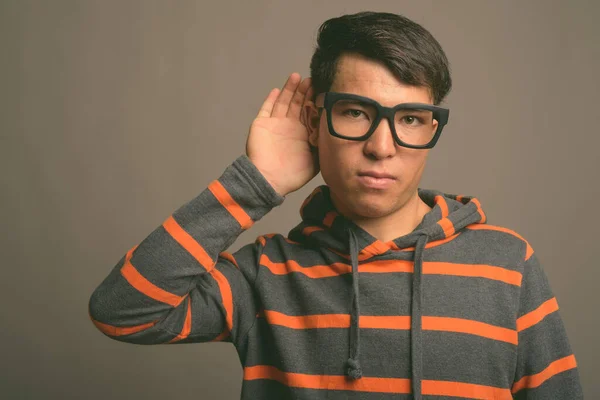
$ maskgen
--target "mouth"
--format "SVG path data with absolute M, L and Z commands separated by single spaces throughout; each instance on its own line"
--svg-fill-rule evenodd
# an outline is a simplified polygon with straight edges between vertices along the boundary
M 385 172 L 371 171 L 363 171 L 358 173 L 359 176 L 368 176 L 379 179 L 392 179 L 392 180 L 396 179 L 395 176 Z
M 382 172 L 368 171 L 364 172 L 358 172 L 358 180 L 363 186 L 375 189 L 385 189 L 392 185 L 396 179 L 393 175 Z

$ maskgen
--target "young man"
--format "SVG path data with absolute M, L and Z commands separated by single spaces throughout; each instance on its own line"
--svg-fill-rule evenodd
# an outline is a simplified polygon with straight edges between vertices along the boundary
M 438 106 L 452 86 L 446 56 L 437 41 L 418 24 L 395 14 L 365 12 L 326 20 L 319 32 L 318 45 L 311 63 L 311 77 L 303 80 L 294 72 L 281 90 L 272 89 L 250 129 L 245 155 L 239 157 L 199 195 L 173 213 L 143 241 L 130 249 L 96 290 L 90 299 L 90 316 L 100 331 L 117 340 L 141 344 L 229 341 L 235 345 L 244 369 L 242 399 L 419 399 L 423 396 L 489 399 L 582 399 L 575 358 L 570 348 L 555 300 L 536 255 L 525 239 L 510 229 L 489 225 L 478 199 L 418 188 L 429 150 L 434 146 L 448 118 L 448 110 Z M 302 221 L 286 235 L 266 234 L 232 254 L 225 251 L 237 237 L 292 193 L 307 184 L 320 171 L 327 185 L 316 187 L 300 208 Z

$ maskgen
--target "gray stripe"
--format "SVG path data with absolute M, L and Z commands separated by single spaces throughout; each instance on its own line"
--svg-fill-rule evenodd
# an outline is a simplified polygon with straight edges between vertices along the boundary
M 516 370 L 516 381 L 525 375 L 530 375 L 538 373 L 545 369 L 552 362 L 558 359 L 568 356 L 572 354 L 572 350 L 568 341 L 562 321 L 558 312 L 550 314 L 537 324 L 519 333 L 519 363 Z M 544 342 L 544 346 L 539 345 Z
M 424 379 L 452 381 L 507 388 L 512 386 L 514 376 L 513 372 L 516 359 L 515 346 L 510 344 L 480 337 L 461 333 L 423 331 L 423 347 Z
M 195 276 L 201 273 L 205 273 L 205 270 L 191 254 L 182 248 L 180 244 L 160 225 L 146 238 L 142 241 L 134 252 L 131 261 L 136 270 L 146 279 L 156 286 L 170 293 L 180 296 L 184 296 L 189 290 Z M 178 268 L 172 268 L 174 264 Z
M 119 327 L 123 327 L 134 326 L 144 324 L 161 318 L 165 311 L 172 309 L 171 306 L 155 300 L 141 293 L 127 282 L 120 272 L 125 257 L 123 257 L 103 282 L 93 293 L 90 299 L 89 305 L 89 309 L 91 317 L 100 322 Z M 128 307 L 123 307 L 124 303 Z
M 453 240 L 440 246 L 436 246 L 426 249 L 424 255 L 426 261 L 436 261 L 475 264 L 483 264 L 502 267 L 512 270 L 517 270 L 522 268 L 526 245 L 523 241 L 507 233 L 490 230 L 475 230 L 465 229 Z
M 509 329 L 516 330 L 515 323 L 519 287 L 488 279 L 472 277 L 462 277 L 446 275 L 423 275 L 423 315 L 434 315 L 469 319 Z
M 574 369 L 565 371 L 544 382 L 543 384 L 536 388 L 530 389 L 524 389 L 518 392 L 514 396 L 514 400 L 536 400 L 559 399 L 580 400 L 584 398 L 581 385 L 580 384 L 580 377 L 577 369 Z
M 246 365 L 271 365 L 283 371 L 320 375 L 333 375 L 344 376 L 345 362 L 348 357 L 348 330 L 344 328 L 299 330 L 276 326 L 270 326 L 263 318 L 259 318 L 249 334 L 249 338 L 255 343 L 246 355 Z M 361 349 L 360 362 L 366 376 L 410 378 L 410 351 L 409 344 L 410 332 L 406 330 L 400 331 L 377 329 L 361 329 Z
M 516 301 L 519 291 L 518 287 L 501 282 L 483 278 L 465 277 L 445 275 L 423 275 L 423 314 L 470 319 L 510 329 L 515 329 Z M 274 275 L 265 266 L 263 270 L 257 289 L 265 308 L 291 315 L 349 313 L 351 297 L 350 282 L 350 274 L 324 278 L 311 278 L 299 273 L 292 273 L 285 275 Z M 360 273 L 361 315 L 410 315 L 411 273 L 394 272 L 396 273 Z M 328 293 L 337 293 L 334 297 Z
M 207 188 L 191 202 L 182 207 L 173 213 L 174 218 L 182 228 L 194 238 L 204 249 L 209 255 L 214 262 L 219 252 L 229 247 L 242 232 L 241 226 L 233 216 L 223 206 Z

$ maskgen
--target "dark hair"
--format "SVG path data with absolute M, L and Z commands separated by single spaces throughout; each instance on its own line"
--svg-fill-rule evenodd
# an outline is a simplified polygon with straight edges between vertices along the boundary
M 402 82 L 409 85 L 428 87 L 435 105 L 441 103 L 452 87 L 448 60 L 439 43 L 424 27 L 401 15 L 382 12 L 363 11 L 355 14 L 350 14 L 330 19 L 324 22 L 319 29 L 316 48 L 311 60 L 310 67 L 314 96 L 329 90 L 334 80 L 339 58 L 343 53 L 358 53 L 367 58 L 382 62 Z

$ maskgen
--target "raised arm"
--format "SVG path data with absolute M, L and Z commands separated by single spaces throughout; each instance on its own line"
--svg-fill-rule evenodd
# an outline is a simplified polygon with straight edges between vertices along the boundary
M 248 330 L 255 317 L 256 309 L 253 298 L 252 288 L 262 247 L 260 240 L 252 244 L 248 244 L 233 254 L 224 252 L 240 234 L 276 206 L 282 203 L 284 198 L 274 190 L 244 154 L 233 162 L 222 175 L 191 201 L 179 208 L 141 242 L 126 253 L 92 295 L 89 304 L 90 317 L 99 330 L 114 339 L 133 343 L 146 344 L 222 340 L 235 340 Z
M 259 237 L 255 243 L 246 245 L 232 255 L 225 251 L 245 229 L 249 228 L 273 208 L 284 201 L 284 196 L 302 187 L 319 172 L 315 150 L 309 145 L 308 134 L 302 114 L 306 102 L 310 103 L 310 78 L 302 79 L 297 73 L 292 73 L 282 89 L 271 90 L 251 126 L 246 145 L 246 155 L 241 156 L 225 170 L 221 177 L 213 182 L 195 198 L 178 209 L 140 243 L 126 253 L 92 295 L 89 302 L 90 317 L 98 329 L 110 337 L 121 341 L 143 344 L 198 342 L 218 340 L 239 341 L 248 331 L 256 317 L 257 309 L 253 287 L 264 242 Z

